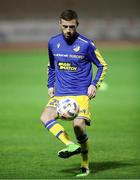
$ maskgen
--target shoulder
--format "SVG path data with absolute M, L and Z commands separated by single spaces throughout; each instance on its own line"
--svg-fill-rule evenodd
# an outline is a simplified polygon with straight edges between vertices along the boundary
M 84 43 L 88 44 L 90 40 L 85 36 L 84 36 L 80 34 L 79 33 L 78 40 Z
M 79 33 L 78 39 L 80 42 L 88 46 L 89 47 L 94 47 L 92 48 L 96 49 L 96 47 L 93 41 L 93 40 L 90 39 L 85 36 L 84 36 L 80 34 Z
M 48 43 L 49 45 L 54 44 L 57 40 L 62 38 L 62 34 L 58 34 L 58 35 L 53 36 L 49 39 Z

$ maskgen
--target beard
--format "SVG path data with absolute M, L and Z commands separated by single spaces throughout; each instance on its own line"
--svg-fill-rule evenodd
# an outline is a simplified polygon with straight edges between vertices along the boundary
M 73 36 L 74 35 L 70 33 L 66 33 L 65 35 L 64 33 L 64 37 L 67 39 L 71 39 Z
M 63 35 L 66 41 L 69 45 L 73 44 L 73 43 L 76 39 L 78 37 L 78 33 L 76 32 L 73 34 L 64 34 L 63 32 Z

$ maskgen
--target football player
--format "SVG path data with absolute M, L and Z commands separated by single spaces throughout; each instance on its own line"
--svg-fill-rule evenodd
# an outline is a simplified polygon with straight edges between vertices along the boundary
M 89 173 L 89 149 L 88 136 L 86 130 L 86 126 L 90 126 L 91 122 L 89 107 L 89 101 L 96 96 L 96 92 L 105 76 L 107 68 L 107 65 L 103 58 L 96 47 L 93 41 L 78 33 L 77 30 L 78 25 L 79 25 L 77 13 L 72 10 L 66 10 L 61 13 L 59 21 L 59 25 L 62 32 L 55 36 L 50 39 L 48 45 L 49 58 L 48 73 L 48 92 L 50 99 L 43 112 L 41 116 L 41 120 L 46 128 L 57 138 L 64 143 L 66 147 L 58 152 L 58 156 L 61 158 L 68 158 L 72 156 L 77 154 L 81 154 L 81 170 L 77 177 L 87 176 Z M 75 144 L 69 137 L 67 133 L 60 123 L 56 121 L 58 116 L 56 109 L 58 103 L 61 99 L 67 97 L 75 99 L 78 103 L 80 107 L 80 111 L 77 117 L 73 121 L 73 127 L 76 137 L 78 144 Z M 92 64 L 94 64 L 98 69 L 93 79 L 93 73 Z

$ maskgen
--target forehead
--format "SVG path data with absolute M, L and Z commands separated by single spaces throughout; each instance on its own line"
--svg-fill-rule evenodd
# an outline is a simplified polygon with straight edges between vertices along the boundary
M 77 23 L 76 19 L 74 19 L 67 21 L 63 19 L 61 19 L 60 22 L 62 25 L 69 25 L 67 26 L 72 25 L 76 25 Z

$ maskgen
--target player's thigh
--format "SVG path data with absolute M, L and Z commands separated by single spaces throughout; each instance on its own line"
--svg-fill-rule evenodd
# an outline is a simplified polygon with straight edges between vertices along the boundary
M 57 117 L 57 113 L 56 108 L 49 107 L 45 107 L 45 108 L 41 115 L 41 118 L 40 118 L 42 122 L 46 123 L 47 122 L 53 119 L 56 119 Z
M 86 125 L 90 125 L 90 123 L 91 119 L 90 121 L 91 115 L 89 109 L 89 101 L 88 96 L 83 95 L 79 96 L 73 97 L 78 103 L 80 107 L 80 110 L 77 117 L 75 118 L 78 119 L 84 119 L 84 120 L 86 124 Z

